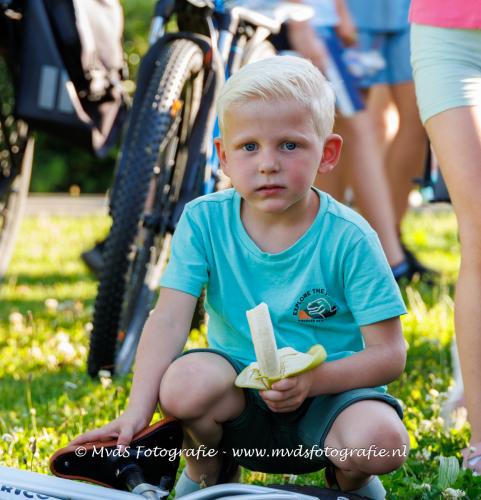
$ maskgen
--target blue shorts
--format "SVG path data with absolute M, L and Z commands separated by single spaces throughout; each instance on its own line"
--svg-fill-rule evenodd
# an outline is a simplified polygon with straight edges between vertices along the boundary
M 369 88 L 374 85 L 381 84 L 395 85 L 401 83 L 413 81 L 412 70 L 410 60 L 410 28 L 404 30 L 389 32 L 382 32 L 367 30 L 359 30 L 358 35 L 358 43 L 356 49 L 363 52 L 378 51 L 385 62 L 385 67 L 371 75 L 363 77 L 360 82 L 361 88 Z
M 449 109 L 467 106 L 474 106 L 481 107 L 481 30 L 455 29 L 440 28 L 421 25 L 412 25 L 412 39 L 413 45 L 412 62 L 414 73 L 418 105 L 423 123 L 433 116 Z
M 331 83 L 336 96 L 336 106 L 339 114 L 346 117 L 351 116 L 364 108 L 364 103 L 359 88 L 359 84 L 356 78 L 350 73 L 346 64 L 343 58 L 344 48 L 342 43 L 333 28 L 317 28 L 316 31 L 326 47 L 327 57 L 326 77 Z

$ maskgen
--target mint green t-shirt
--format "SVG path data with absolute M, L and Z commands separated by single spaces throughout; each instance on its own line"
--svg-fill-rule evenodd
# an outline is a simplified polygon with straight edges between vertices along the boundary
M 247 234 L 240 217 L 241 197 L 233 188 L 198 198 L 186 205 L 173 237 L 170 261 L 161 280 L 161 286 L 179 290 L 197 297 L 206 286 L 206 309 L 209 315 L 208 332 L 209 347 L 218 349 L 247 365 L 256 359 L 245 312 L 264 301 L 269 306 L 278 348 L 289 346 L 299 351 L 306 351 L 314 344 L 322 343 L 328 354 L 328 360 L 341 358 L 363 349 L 364 343 L 359 327 L 404 314 L 406 310 L 399 291 L 376 234 L 363 218 L 325 193 L 316 190 L 320 197 L 320 209 L 311 226 L 297 242 L 284 251 L 273 254 L 262 251 Z

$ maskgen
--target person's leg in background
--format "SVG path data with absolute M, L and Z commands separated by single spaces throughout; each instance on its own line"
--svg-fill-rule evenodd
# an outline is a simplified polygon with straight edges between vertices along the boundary
M 412 38 L 413 46 L 412 57 L 417 96 L 423 120 L 446 181 L 457 218 L 461 245 L 461 262 L 455 300 L 455 329 L 471 432 L 471 444 L 474 451 L 467 449 L 463 451 L 465 461 L 464 465 L 481 475 L 481 392 L 479 388 L 481 377 L 481 153 L 481 56 L 479 52 L 481 41 L 481 30 L 459 30 L 413 25 Z
M 409 58 L 410 51 L 409 29 L 390 32 L 380 32 L 364 30 L 359 33 L 359 50 L 366 53 L 378 50 L 385 60 L 385 67 L 376 73 L 363 79 L 361 83 L 366 94 L 367 108 L 375 128 L 375 133 L 387 175 L 391 205 L 394 211 L 393 226 L 409 267 L 404 276 L 409 279 L 417 275 L 430 282 L 436 273 L 419 262 L 411 251 L 402 244 L 401 231 L 401 222 L 408 208 L 409 194 L 413 187 L 413 178 L 421 176 L 423 171 L 427 139 L 419 117 L 412 77 L 412 70 Z M 387 123 L 388 116 L 392 116 L 394 106 L 396 123 Z
M 429 119 L 425 125 L 440 163 L 451 197 L 458 221 L 461 246 L 461 263 L 455 299 L 455 329 L 465 391 L 465 397 L 471 429 L 471 443 L 477 444 L 478 454 L 481 454 L 481 393 L 480 389 L 481 371 L 481 195 L 481 107 L 464 107 L 445 111 Z M 481 463 L 477 469 L 481 474 Z
M 388 82 L 390 87 L 391 95 L 399 117 L 399 125 L 396 133 L 388 148 L 386 155 L 386 165 L 391 193 L 396 219 L 396 224 L 399 229 L 402 221 L 408 207 L 408 200 L 409 194 L 413 187 L 413 178 L 422 176 L 427 144 L 426 135 L 420 119 L 417 105 L 410 61 L 410 31 L 409 29 L 396 33 L 387 36 L 386 55 Z
M 343 196 L 346 183 L 346 174 L 348 174 L 349 182 L 353 190 L 356 205 L 360 212 L 370 223 L 378 234 L 389 263 L 391 267 L 395 267 L 404 261 L 404 254 L 399 242 L 395 228 L 395 215 L 391 201 L 381 153 L 379 149 L 369 114 L 365 111 L 361 111 L 351 117 L 336 117 L 335 130 L 344 138 L 342 160 L 335 170 L 328 175 L 335 174 L 326 183 L 324 178 L 316 180 L 316 185 L 334 196 L 339 195 Z M 334 185 L 338 192 L 328 190 Z
M 405 257 L 396 233 L 394 215 L 381 152 L 378 146 L 370 116 L 363 108 L 363 103 L 354 78 L 350 75 L 342 57 L 343 45 L 333 30 L 325 29 L 318 32 L 326 46 L 326 56 L 325 71 L 333 86 L 336 93 L 338 112 L 336 119 L 335 130 L 340 133 L 344 140 L 340 165 L 333 172 L 319 177 L 316 181 L 316 186 L 330 194 L 340 201 L 344 201 L 346 182 L 350 183 L 354 193 L 357 208 L 370 223 L 378 234 L 389 263 L 396 275 L 396 268 L 400 265 L 403 270 Z
M 399 124 L 399 118 L 397 110 L 392 99 L 390 87 L 386 84 L 377 84 L 370 88 L 366 98 L 366 106 L 372 120 L 377 141 L 385 156 L 392 141 L 398 130 Z

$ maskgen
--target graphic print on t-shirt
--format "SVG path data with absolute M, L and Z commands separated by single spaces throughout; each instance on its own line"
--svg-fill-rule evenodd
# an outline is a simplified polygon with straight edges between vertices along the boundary
M 299 322 L 320 322 L 331 316 L 335 315 L 337 311 L 337 307 L 332 298 L 329 297 L 326 289 L 313 287 L 306 291 L 299 297 L 294 306 L 292 314 L 297 317 Z

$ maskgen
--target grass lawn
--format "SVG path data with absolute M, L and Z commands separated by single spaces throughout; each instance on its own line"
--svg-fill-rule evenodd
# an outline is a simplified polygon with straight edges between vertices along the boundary
M 84 373 L 93 303 L 97 283 L 80 261 L 78 254 L 106 232 L 109 222 L 106 216 L 87 217 L 30 217 L 24 221 L 10 270 L 0 290 L 0 464 L 46 473 L 49 456 L 79 433 L 107 422 L 118 415 L 124 406 L 130 387 L 131 378 L 92 380 Z M 399 471 L 382 477 L 391 499 L 481 498 L 481 478 L 474 478 L 470 472 L 457 471 L 461 448 L 466 446 L 469 430 L 462 413 L 458 414 L 451 427 L 446 429 L 440 411 L 452 381 L 450 365 L 450 345 L 453 335 L 453 291 L 459 260 L 459 247 L 454 216 L 445 210 L 410 214 L 405 224 L 406 242 L 422 260 L 442 273 L 439 285 L 431 289 L 423 284 L 415 284 L 404 290 L 410 313 L 402 318 L 409 349 L 407 367 L 402 377 L 390 386 L 390 391 L 404 402 L 405 422 L 410 434 L 412 448 L 408 461 Z M 322 484 L 323 473 L 294 477 L 275 477 L 244 471 L 243 478 L 246 482 L 296 481 L 300 484 Z M 197 335 L 189 340 L 192 346 L 204 340 Z

